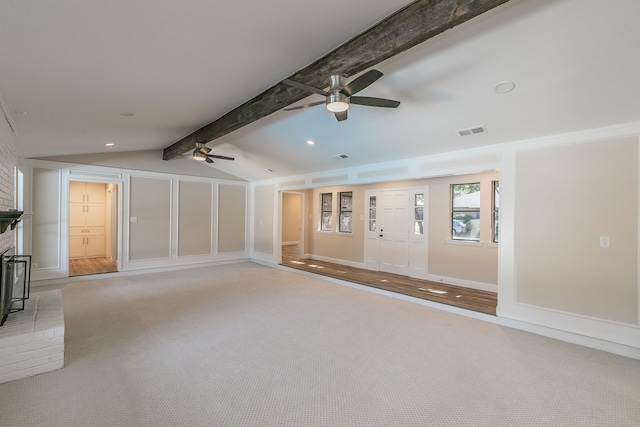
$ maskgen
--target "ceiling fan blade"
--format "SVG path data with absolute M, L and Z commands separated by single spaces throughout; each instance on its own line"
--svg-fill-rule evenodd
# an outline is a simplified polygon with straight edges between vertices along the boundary
M 341 92 L 349 96 L 353 95 L 357 93 L 370 85 L 384 75 L 379 70 L 372 69 L 355 79 L 343 88 Z
M 327 102 L 325 101 L 316 101 L 318 102 L 314 102 L 298 106 L 285 108 L 282 110 L 286 111 L 290 111 L 303 109 L 318 105 L 324 104 Z
M 207 155 L 207 158 L 213 158 L 225 160 L 229 160 L 233 161 L 236 159 L 232 157 L 231 157 L 209 154 L 211 155 Z
M 318 94 L 323 96 L 327 96 L 330 94 L 329 93 L 323 90 L 316 88 L 312 86 L 297 82 L 289 79 L 286 79 L 282 81 L 282 82 L 288 85 L 299 89 Z
M 198 142 L 195 144 L 194 155 L 197 151 L 198 152 L 205 154 L 208 154 L 211 150 L 210 148 L 206 147 L 205 143 Z
M 353 104 L 368 106 L 379 107 L 392 108 L 396 108 L 400 105 L 399 101 L 392 100 L 380 98 L 370 97 L 352 96 L 350 99 L 350 103 Z
M 338 112 L 334 113 L 337 120 L 339 121 L 343 121 L 347 119 L 348 115 L 348 110 L 346 110 L 342 112 Z
M 214 163 L 214 161 L 209 158 L 209 156 L 207 156 L 207 158 L 204 160 L 208 163 Z

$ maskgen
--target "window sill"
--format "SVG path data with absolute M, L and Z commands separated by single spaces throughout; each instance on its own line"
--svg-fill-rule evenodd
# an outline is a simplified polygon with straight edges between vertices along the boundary
M 341 232 L 335 231 L 322 231 L 318 230 L 317 232 L 318 234 L 329 235 L 342 236 L 349 237 L 353 237 L 354 235 L 354 233 Z
M 462 240 L 447 240 L 446 243 L 448 244 L 457 245 L 468 246 L 479 247 L 483 247 L 484 243 L 476 241 Z
M 489 243 L 487 243 L 487 247 L 493 248 L 497 248 L 499 247 L 499 243 L 493 242 Z

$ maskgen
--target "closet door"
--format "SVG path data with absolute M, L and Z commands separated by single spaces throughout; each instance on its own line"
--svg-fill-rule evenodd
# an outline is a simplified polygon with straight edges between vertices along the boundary
M 106 218 L 105 211 L 105 204 L 88 204 L 84 206 L 85 210 L 84 214 L 86 227 L 104 227 Z

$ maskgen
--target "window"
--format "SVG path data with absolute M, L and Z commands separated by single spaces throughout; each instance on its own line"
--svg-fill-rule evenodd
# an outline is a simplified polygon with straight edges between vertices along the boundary
M 452 195 L 452 239 L 457 240 L 463 240 L 480 241 L 480 182 L 475 183 L 457 184 L 451 185 Z
M 339 195 L 340 204 L 339 209 L 339 221 L 338 230 L 339 232 L 350 233 L 352 232 L 352 209 L 353 201 L 352 192 L 340 192 Z
M 418 193 L 414 195 L 414 235 L 420 235 L 424 234 L 424 193 Z
M 369 231 L 375 231 L 376 229 L 376 196 L 370 196 L 369 201 Z
M 320 231 L 332 231 L 332 213 L 333 209 L 332 204 L 332 193 L 321 193 L 321 214 Z
M 492 236 L 492 242 L 497 243 L 499 242 L 499 181 L 493 181 L 493 204 L 492 202 L 493 210 L 493 215 Z

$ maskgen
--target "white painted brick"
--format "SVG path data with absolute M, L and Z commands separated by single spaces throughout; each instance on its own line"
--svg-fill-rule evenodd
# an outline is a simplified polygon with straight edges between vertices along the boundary
M 20 334 L 9 337 L 9 345 L 14 346 L 25 344 L 30 342 L 30 337 L 29 339 L 28 334 Z
M 1 359 L 8 356 L 13 355 L 17 353 L 16 347 L 13 346 L 9 347 L 3 347 L 1 341 L 0 344 L 0 359 Z
M 13 372 L 2 375 L 0 375 L 0 383 L 3 383 L 12 381 L 24 378 L 31 376 L 29 374 L 25 375 L 25 372 L 17 371 Z
M 17 366 L 19 370 L 28 369 L 43 365 L 50 363 L 50 361 L 48 357 L 41 357 L 43 358 L 31 359 L 18 363 Z
M 64 337 L 58 337 L 54 338 L 49 340 L 50 345 L 64 345 Z
M 0 366 L 6 366 L 20 363 L 27 360 L 31 359 L 31 355 L 28 351 L 27 353 L 17 353 L 0 359 Z
M 32 358 L 37 358 L 46 357 L 60 353 L 64 354 L 64 345 L 58 345 L 54 346 L 48 346 L 44 348 L 31 352 Z
M 54 354 L 53 353 L 50 357 L 50 360 L 53 362 L 57 362 L 59 361 L 64 362 L 64 351 L 61 351 L 61 352 Z
M 60 291 L 46 291 L 35 295 L 29 306 L 24 311 L 15 314 L 10 328 L 1 328 L 0 333 L 0 342 L 2 350 L 0 354 L 0 383 L 11 381 L 50 371 L 64 367 L 64 322 L 61 297 Z M 47 302 L 45 311 L 41 314 L 37 308 L 41 300 Z M 55 306 L 60 307 L 56 311 Z
M 32 341 L 28 343 L 17 346 L 17 351 L 20 353 L 27 352 L 31 352 L 51 345 L 55 345 L 59 343 L 53 343 L 54 341 L 60 339 L 53 338 L 48 340 L 41 339 Z
M 12 365 L 0 366 L 0 377 L 7 374 L 15 372 L 17 369 L 17 365 L 15 364 L 10 364 Z
M 56 362 L 51 362 L 35 367 L 30 370 L 31 375 L 36 375 L 52 371 L 58 369 L 63 368 L 63 363 L 59 361 L 54 361 Z

